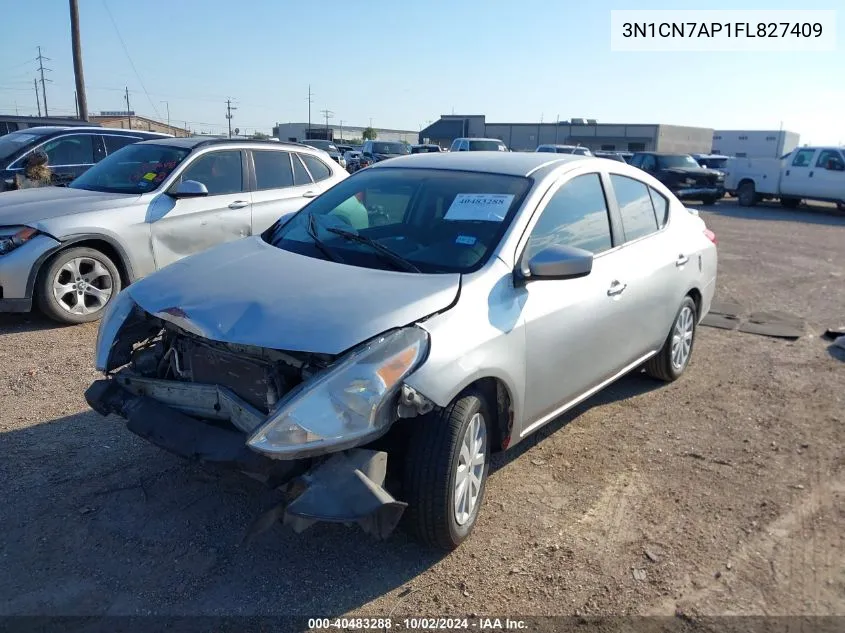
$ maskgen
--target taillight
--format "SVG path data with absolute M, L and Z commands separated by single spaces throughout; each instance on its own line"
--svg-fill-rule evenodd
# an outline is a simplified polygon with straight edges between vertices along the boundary
M 714 232 L 708 229 L 704 229 L 704 234 L 714 245 L 718 245 L 718 241 Z

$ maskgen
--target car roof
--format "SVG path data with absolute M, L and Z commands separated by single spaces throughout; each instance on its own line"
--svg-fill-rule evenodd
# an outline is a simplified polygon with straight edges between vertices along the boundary
M 588 160 L 597 160 L 590 157 L 571 154 L 550 155 L 545 153 L 526 152 L 477 151 L 479 152 L 458 152 L 424 153 L 403 156 L 377 163 L 368 169 L 378 169 L 398 167 L 454 170 L 520 176 L 528 176 L 541 168 L 570 162 Z
M 504 143 L 501 139 L 494 138 L 480 137 L 460 137 L 453 140 L 458 141 L 458 140 L 479 141 L 493 141 L 499 143 Z
M 143 135 L 159 138 L 171 138 L 169 134 L 140 130 L 132 130 L 99 126 L 36 126 L 17 130 L 17 132 L 43 134 L 67 132 L 93 132 L 120 135 Z
M 649 151 L 638 151 L 633 154 L 647 154 L 657 156 L 691 156 L 691 154 L 686 152 L 671 152 Z
M 142 142 L 150 144 L 161 144 L 164 140 L 168 146 L 191 149 L 208 146 L 223 146 L 228 145 L 270 147 L 294 147 L 302 149 L 315 149 L 310 146 L 298 143 L 273 141 L 254 139 L 238 139 L 194 137 L 164 137 L 160 139 L 152 139 Z

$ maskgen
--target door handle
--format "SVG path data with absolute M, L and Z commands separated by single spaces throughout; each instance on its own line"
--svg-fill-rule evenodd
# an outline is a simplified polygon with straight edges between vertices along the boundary
M 627 288 L 627 284 L 623 284 L 618 281 L 614 281 L 611 285 L 607 292 L 607 296 L 616 296 L 621 294 Z
M 790 170 L 786 170 L 785 175 L 785 176 L 789 176 L 790 174 Z
M 238 209 L 246 207 L 249 203 L 250 202 L 238 200 L 231 203 L 227 206 L 231 209 Z
M 813 177 L 814 172 L 812 171 L 809 172 L 809 177 Z
M 678 268 L 688 263 L 689 259 L 688 257 L 682 254 L 680 254 L 676 260 L 675 264 Z
M 301 197 L 308 198 L 312 198 L 317 197 L 318 193 L 319 192 L 311 191 L 307 191 L 301 195 L 303 196 Z

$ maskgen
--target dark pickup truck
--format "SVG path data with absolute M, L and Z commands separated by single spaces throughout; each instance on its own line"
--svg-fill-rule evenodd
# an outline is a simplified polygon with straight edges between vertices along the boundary
M 630 164 L 647 172 L 659 180 L 679 198 L 683 200 L 699 200 L 706 204 L 714 204 L 725 195 L 724 181 L 724 174 L 720 171 L 701 167 L 695 159 L 688 154 L 655 152 L 636 152 L 630 160 Z

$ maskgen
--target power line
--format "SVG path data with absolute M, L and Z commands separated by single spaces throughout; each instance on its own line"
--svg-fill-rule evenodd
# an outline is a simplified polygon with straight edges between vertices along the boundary
M 115 20 L 108 7 L 106 0 L 102 0 L 105 9 L 115 29 L 116 33 L 128 60 L 141 86 L 151 105 L 153 110 L 156 114 L 156 116 L 160 121 L 161 117 L 141 78 L 140 74 L 135 66 Z
M 43 61 L 51 61 L 51 59 L 42 56 L 40 46 L 38 46 L 38 55 L 37 59 L 39 63 L 39 68 L 41 80 L 43 101 L 44 103 L 44 116 L 49 116 L 48 110 L 45 81 L 46 82 L 52 81 L 48 79 L 45 80 L 44 73 L 45 70 L 49 72 L 52 70 L 43 67 Z

